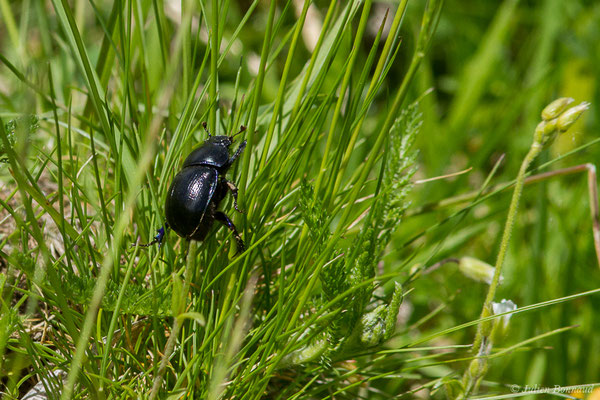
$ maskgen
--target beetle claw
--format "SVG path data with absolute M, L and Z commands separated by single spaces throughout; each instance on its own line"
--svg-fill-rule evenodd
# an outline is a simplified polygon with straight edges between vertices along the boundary
M 242 254 L 245 250 L 245 246 L 243 241 L 238 231 L 233 223 L 226 214 L 220 211 L 218 211 L 214 214 L 214 218 L 228 227 L 228 228 L 232 233 L 236 241 L 237 254 Z
M 231 182 L 226 180 L 225 182 L 226 182 L 228 188 L 232 194 L 234 201 L 234 209 L 240 213 L 244 213 L 238 206 L 237 202 L 238 188 Z
M 158 243 L 160 249 L 165 234 L 165 230 L 167 226 L 163 226 L 157 230 L 157 234 L 153 239 L 151 242 L 144 244 L 139 244 L 133 243 L 130 247 L 130 248 L 137 247 L 149 247 L 157 243 Z

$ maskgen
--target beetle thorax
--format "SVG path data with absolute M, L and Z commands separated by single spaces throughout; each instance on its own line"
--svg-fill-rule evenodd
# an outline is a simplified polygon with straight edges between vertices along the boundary
M 229 167 L 229 158 L 230 158 L 228 146 L 223 145 L 210 141 L 211 138 L 220 138 L 218 137 L 212 137 L 195 150 L 191 152 L 184 162 L 183 167 L 196 166 L 211 166 L 219 170 Z

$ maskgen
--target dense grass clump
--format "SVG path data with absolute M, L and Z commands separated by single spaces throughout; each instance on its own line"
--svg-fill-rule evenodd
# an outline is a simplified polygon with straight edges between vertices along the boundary
M 598 159 L 599 6 L 584 1 L 531 3 L 429 0 L 425 2 L 195 1 L 0 1 L 0 392 L 4 398 L 21 398 L 36 389 L 49 398 L 347 399 L 430 398 L 471 398 L 476 395 L 517 395 L 552 387 L 555 394 L 589 394 L 598 380 L 600 341 L 598 333 L 600 228 L 594 161 Z M 169 184 L 190 152 L 206 139 L 203 122 L 212 134 L 231 135 L 246 127 L 235 139 L 234 149 L 244 139 L 248 146 L 226 175 L 239 186 L 239 214 L 229 196 L 220 204 L 240 230 L 247 248 L 239 254 L 230 231 L 216 226 L 203 242 L 190 242 L 168 231 L 162 246 L 131 246 L 150 242 L 165 220 L 164 206 Z

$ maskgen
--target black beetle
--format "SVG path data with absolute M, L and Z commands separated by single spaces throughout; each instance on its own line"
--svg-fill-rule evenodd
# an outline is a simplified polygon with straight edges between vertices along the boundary
M 232 136 L 213 136 L 207 131 L 206 122 L 202 124 L 209 136 L 202 145 L 191 152 L 184 161 L 181 171 L 175 176 L 168 191 L 165 205 L 166 227 L 174 230 L 178 235 L 187 239 L 201 241 L 205 239 L 215 220 L 221 222 L 231 230 L 236 240 L 238 253 L 243 252 L 245 247 L 242 239 L 233 223 L 225 213 L 217 209 L 219 205 L 229 190 L 233 196 L 235 209 L 239 212 L 237 201 L 238 188 L 224 177 L 226 173 L 236 159 L 240 156 L 246 145 L 245 139 L 231 157 L 229 153 L 229 148 L 233 141 L 234 136 L 244 131 L 245 127 L 241 126 L 240 131 Z M 165 232 L 162 227 L 152 242 L 148 244 L 161 243 Z

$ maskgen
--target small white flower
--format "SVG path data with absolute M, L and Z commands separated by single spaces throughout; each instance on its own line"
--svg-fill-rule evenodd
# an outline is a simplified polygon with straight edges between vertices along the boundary
M 509 312 L 513 312 L 517 310 L 517 305 L 511 300 L 502 299 L 500 303 L 492 302 L 492 310 L 495 315 L 504 313 Z M 507 328 L 509 321 L 513 314 L 511 313 L 503 316 L 502 317 L 503 329 L 505 330 Z

